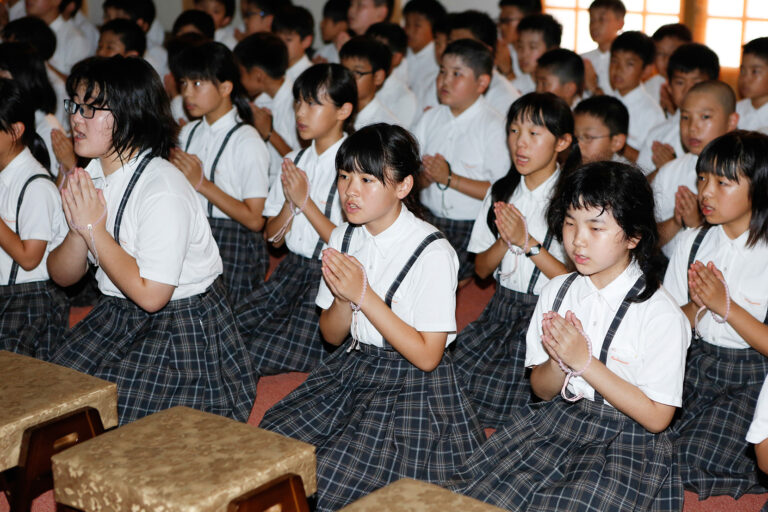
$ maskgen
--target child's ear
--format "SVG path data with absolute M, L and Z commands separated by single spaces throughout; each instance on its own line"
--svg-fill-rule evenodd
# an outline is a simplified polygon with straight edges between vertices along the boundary
M 11 124 L 11 128 L 10 133 L 14 140 L 20 140 L 23 135 L 25 131 L 25 125 L 21 122 L 16 122 Z
M 640 241 L 642 237 L 639 236 L 627 239 L 627 248 L 628 250 L 632 250 L 636 248 Z
M 150 24 L 145 21 L 144 19 L 140 18 L 136 20 L 136 22 L 142 30 L 146 33 L 148 32 L 150 28 Z
M 570 98 L 574 98 L 578 92 L 578 85 L 574 82 L 566 82 L 566 83 L 562 85 L 564 91 L 566 95 Z
M 491 74 L 481 74 L 477 79 L 477 86 L 478 84 L 477 91 L 482 95 L 488 88 L 490 84 L 491 78 Z
M 234 87 L 232 82 L 230 81 L 224 81 L 219 84 L 218 87 L 219 94 L 223 96 L 229 96 L 232 92 Z
M 624 147 L 626 143 L 626 134 L 615 134 L 610 137 L 610 146 L 613 153 L 617 153 L 621 151 Z
M 392 54 L 392 61 L 391 68 L 394 69 L 401 64 L 402 61 L 405 57 L 403 53 L 399 52 L 396 52 Z
M 566 133 L 556 139 L 555 152 L 559 153 L 570 147 L 573 141 L 572 134 Z
M 309 35 L 307 36 L 301 40 L 301 44 L 302 48 L 306 51 L 309 47 L 311 47 L 313 40 L 313 35 Z
M 404 178 L 401 182 L 397 183 L 396 188 L 396 192 L 398 199 L 403 200 L 411 191 L 413 187 L 414 183 L 413 176 L 409 175 Z
M 374 84 L 377 88 L 381 86 L 383 84 L 387 77 L 386 71 L 382 69 L 379 69 L 373 73 L 373 80 Z
M 727 131 L 729 132 L 734 130 L 737 128 L 739 119 L 739 115 L 737 112 L 733 112 L 728 116 Z
M 342 105 L 337 111 L 336 116 L 337 120 L 341 120 L 341 121 L 345 120 L 351 116 L 354 107 L 351 103 L 347 102 Z

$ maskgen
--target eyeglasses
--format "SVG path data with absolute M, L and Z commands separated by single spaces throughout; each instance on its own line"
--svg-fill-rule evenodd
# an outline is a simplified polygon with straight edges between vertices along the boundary
M 580 143 L 590 143 L 596 140 L 604 138 L 611 137 L 611 134 L 607 134 L 603 135 L 587 135 L 575 136 L 576 140 Z
M 369 74 L 373 74 L 374 72 L 373 70 L 369 71 L 350 70 L 351 72 L 355 77 L 358 80 Z
M 262 11 L 247 11 L 243 13 L 243 17 L 244 19 L 248 19 L 254 16 L 259 16 L 263 18 L 266 14 L 265 11 L 261 10 Z
M 80 104 L 68 99 L 64 99 L 64 109 L 67 114 L 74 115 L 79 111 L 81 116 L 86 119 L 92 119 L 97 111 L 110 111 L 110 108 L 93 106 L 88 104 Z
M 515 22 L 519 22 L 522 18 L 508 17 L 501 17 L 497 19 L 497 23 L 498 25 L 502 25 L 511 23 Z

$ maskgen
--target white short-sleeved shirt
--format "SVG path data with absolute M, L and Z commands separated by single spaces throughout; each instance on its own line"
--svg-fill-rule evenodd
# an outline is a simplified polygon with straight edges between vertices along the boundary
M 287 69 L 285 76 L 293 82 L 307 69 L 312 66 L 312 63 L 306 55 L 305 53 L 301 58 Z
M 685 152 L 681 142 L 680 131 L 680 112 L 678 109 L 673 115 L 651 129 L 646 136 L 638 155 L 637 164 L 647 176 L 656 169 L 652 159 L 653 155 L 652 145 L 656 141 L 671 145 L 674 149 L 676 157 L 682 156 Z
M 409 67 L 407 59 L 403 58 L 398 66 L 394 68 L 391 72 L 391 76 L 395 76 L 399 80 L 407 85 L 409 82 Z
M 153 67 L 158 74 L 162 82 L 166 74 L 169 74 L 168 61 L 168 55 L 166 50 L 161 46 L 150 46 L 148 45 L 143 58 Z
M 378 123 L 383 123 L 400 125 L 400 120 L 386 107 L 375 96 L 363 109 L 359 111 L 355 119 L 354 128 L 358 130 L 366 126 Z
M 739 101 L 736 106 L 736 112 L 739 114 L 738 129 L 760 131 L 768 133 L 768 103 L 762 105 L 759 109 L 755 109 L 750 99 L 746 98 Z
M 299 149 L 300 144 L 296 130 L 296 125 L 293 92 L 293 82 L 287 76 L 273 98 L 265 93 L 258 96 L 254 102 L 259 108 L 267 108 L 272 112 L 273 130 L 279 134 L 287 145 L 293 150 Z M 270 142 L 268 146 L 270 156 L 269 179 L 270 189 L 280 174 L 283 157 Z
M 455 251 L 447 240 L 441 239 L 430 243 L 416 261 L 393 296 L 392 311 L 405 322 L 420 332 L 448 332 L 446 347 L 456 338 L 455 293 L 457 285 L 458 261 Z M 348 253 L 356 258 L 365 268 L 369 289 L 383 299 L 400 272 L 422 241 L 438 229 L 416 217 L 403 205 L 400 214 L 391 226 L 374 237 L 363 225 L 354 229 Z M 360 342 L 380 347 L 384 346 L 383 337 L 360 311 L 357 330 L 360 336 Z M 331 308 L 334 298 L 323 279 L 318 292 L 316 304 L 323 309 Z M 329 246 L 341 251 L 344 234 L 348 224 L 344 223 L 332 232 Z
M 86 37 L 89 43 L 89 55 L 95 54 L 100 36 L 100 32 L 88 18 L 83 14 L 81 10 L 78 10 L 72 20 L 75 25 Z
M 81 60 L 91 55 L 90 50 L 90 45 L 86 37 L 77 27 L 72 20 L 64 20 L 60 14 L 49 26 L 54 33 L 57 41 L 56 48 L 54 54 L 49 61 L 52 66 L 65 75 L 70 73 L 72 66 Z
M 681 406 L 687 349 L 690 343 L 690 324 L 672 296 L 661 286 L 650 298 L 643 302 L 630 304 L 609 348 L 606 367 L 624 380 L 637 387 L 649 398 L 656 402 L 677 407 Z M 561 317 L 570 310 L 577 316 L 592 343 L 592 355 L 599 359 L 606 334 L 624 298 L 641 274 L 639 266 L 633 262 L 611 283 L 598 291 L 588 276 L 578 276 L 567 292 L 559 310 Z M 568 275 L 561 275 L 551 280 L 542 290 L 527 333 L 525 366 L 529 367 L 543 364 L 549 357 L 541 342 L 543 314 L 551 310 L 558 290 Z M 572 377 L 567 385 L 571 393 L 582 393 L 586 399 L 594 400 L 594 388 L 581 377 Z
M 229 25 L 216 29 L 214 36 L 214 40 L 223 44 L 227 46 L 231 50 L 233 50 L 237 43 L 234 33 L 234 26 L 230 23 Z
M 507 202 L 515 205 L 525 218 L 530 235 L 543 245 L 548 229 L 546 218 L 546 210 L 560 174 L 559 169 L 543 183 L 533 190 L 529 190 L 523 177 Z M 501 285 L 518 292 L 527 293 L 530 280 L 536 266 L 531 259 L 522 255 L 517 256 L 507 251 L 494 274 Z M 480 253 L 491 247 L 497 240 L 488 226 L 487 221 L 488 212 L 492 206 L 491 188 L 489 188 L 473 227 L 467 251 L 474 253 Z M 548 251 L 561 262 L 565 262 L 565 255 L 561 244 L 553 238 Z M 536 282 L 533 293 L 537 295 L 549 280 L 542 272 Z M 517 260 L 516 271 L 512 273 L 515 266 L 515 260 Z
M 268 174 L 270 157 L 266 145 L 261 138 L 255 128 L 249 125 L 243 125 L 232 133 L 214 171 L 214 182 L 223 192 L 240 201 L 252 198 L 266 198 L 269 190 Z M 236 109 L 232 108 L 229 112 L 216 121 L 210 126 L 205 119 L 187 124 L 182 128 L 179 138 L 180 147 L 189 153 L 198 156 L 203 163 L 204 172 L 207 178 L 211 179 L 211 170 L 217 155 L 228 133 L 240 120 Z M 230 218 L 217 207 L 213 206 L 212 217 L 225 219 Z M 208 201 L 202 194 L 198 194 L 203 209 L 208 212 Z M 189 138 L 193 130 L 195 130 L 190 143 Z
M 43 139 L 49 154 L 51 171 L 56 175 L 58 175 L 59 168 L 57 159 L 53 149 L 51 134 L 54 129 L 58 129 L 66 133 L 61 125 L 53 114 L 46 114 L 39 110 L 35 112 L 36 133 Z
M 186 298 L 204 292 L 222 272 L 222 262 L 204 210 L 194 189 L 183 174 L 169 162 L 161 158 L 153 158 L 144 170 L 126 204 L 120 229 L 120 245 L 136 261 L 142 278 L 175 286 L 171 300 Z M 114 237 L 114 226 L 119 207 L 130 180 L 143 158 L 142 154 L 126 163 L 122 168 L 105 177 L 99 159 L 93 159 L 86 169 L 92 178 L 102 178 L 104 185 L 103 191 L 108 210 L 106 222 L 107 231 Z M 105 295 L 126 298 L 100 267 L 95 275 L 99 288 Z
M 597 76 L 599 88 L 603 90 L 603 94 L 608 95 L 615 94 L 610 84 L 610 51 L 602 52 L 597 47 L 595 49 L 580 55 L 582 58 L 589 60 L 593 67 Z
M 468 108 L 458 116 L 454 117 L 448 106 L 440 105 L 425 112 L 412 131 L 420 143 L 422 156 L 440 153 L 446 159 L 454 173 L 471 179 L 494 182 L 504 176 L 510 167 L 510 160 L 506 140 L 504 120 L 481 96 Z M 483 202 L 450 188 L 444 191 L 439 190 L 434 182 L 421 191 L 421 201 L 436 216 L 458 220 L 475 220 Z
M 406 59 L 408 63 L 409 74 L 408 77 L 408 86 L 413 91 L 417 98 L 419 103 L 419 112 L 423 112 L 425 108 L 436 106 L 438 102 L 436 84 L 436 79 L 439 72 L 439 64 L 435 61 L 434 42 L 432 41 L 423 48 L 416 54 L 409 48 L 406 53 Z
M 507 44 L 509 51 L 511 59 L 512 67 L 513 72 L 515 76 L 519 76 L 523 73 L 519 66 L 519 60 L 516 49 L 514 44 Z
M 758 444 L 768 438 L 768 378 L 763 385 L 756 405 L 753 419 L 746 436 L 747 443 Z
M 406 128 L 410 128 L 414 123 L 417 117 L 418 111 L 418 101 L 416 96 L 403 81 L 399 80 L 396 76 L 390 75 L 385 81 L 380 89 L 376 94 L 376 98 L 392 112 L 397 118 L 400 125 Z
M 525 94 L 536 91 L 536 85 L 535 81 L 531 75 L 526 73 L 520 73 L 510 84 L 517 89 L 520 94 Z
M 162 46 L 164 42 L 165 38 L 165 29 L 157 16 L 153 21 L 146 35 L 147 39 L 147 46 Z
M 492 74 L 492 78 L 488 88 L 484 95 L 486 102 L 504 118 L 505 118 L 512 103 L 521 96 L 521 89 L 512 83 L 504 76 L 494 69 Z
M 316 52 L 316 55 L 324 58 L 329 63 L 338 63 L 340 62 L 338 50 L 333 42 L 325 44 Z
M 713 262 L 722 273 L 730 291 L 732 301 L 740 306 L 761 322 L 765 319 L 768 308 L 768 274 L 764 271 L 768 260 L 768 246 L 763 242 L 758 242 L 755 247 L 747 247 L 748 231 L 733 240 L 726 235 L 721 226 L 711 227 L 698 250 L 695 259 L 705 264 Z M 699 229 L 690 229 L 680 235 L 665 275 L 664 284 L 680 306 L 689 303 L 687 273 L 689 255 Z M 715 322 L 710 313 L 700 315 L 698 329 L 704 339 L 711 344 L 727 348 L 744 349 L 749 348 L 749 344 L 727 322 L 722 324 Z
M 651 185 L 654 194 L 655 208 L 655 215 L 657 222 L 664 222 L 674 216 L 675 198 L 679 186 L 685 186 L 697 195 L 697 182 L 696 165 L 698 156 L 691 153 L 686 153 L 662 166 L 657 173 Z M 661 248 L 665 255 L 669 258 L 674 251 L 679 233 Z
M 629 131 L 627 140 L 627 144 L 632 147 L 639 150 L 646 138 L 650 130 L 664 121 L 665 117 L 660 105 L 651 98 L 645 90 L 642 85 L 640 85 L 622 97 L 617 91 L 614 95 L 625 105 L 629 113 Z
M 661 74 L 656 74 L 644 82 L 643 81 L 643 86 L 651 98 L 658 104 L 660 104 L 661 96 L 661 89 L 666 80 Z
M 321 212 L 325 212 L 329 193 L 337 178 L 335 163 L 336 153 L 346 137 L 345 136 L 318 156 L 316 150 L 315 141 L 305 150 L 297 166 L 306 173 L 309 183 L 310 196 Z M 291 252 L 311 259 L 315 248 L 320 236 L 303 213 L 299 213 L 292 221 L 291 227 L 285 235 L 285 244 Z M 286 200 L 284 194 L 281 180 L 277 179 L 271 188 L 263 212 L 264 216 L 273 217 L 279 214 Z M 337 227 L 342 221 L 342 212 L 338 193 L 334 193 L 333 202 L 329 219 Z M 290 160 L 294 161 L 299 151 L 294 151 L 285 156 Z
M 47 242 L 45 253 L 39 265 L 29 272 L 19 267 L 16 279 L 17 284 L 31 282 L 44 281 L 49 278 L 46 265 L 48 254 L 60 244 L 66 236 L 68 229 L 62 208 L 60 196 L 54 183 L 47 179 L 40 178 L 31 182 L 26 189 L 19 213 L 20 221 L 18 228 L 21 240 L 41 240 Z M 16 211 L 21 190 L 29 178 L 38 174 L 49 175 L 26 147 L 0 172 L 0 215 L 7 226 L 15 232 L 17 225 Z M 0 249 L 0 285 L 8 285 L 9 275 L 14 261 L 4 250 Z
M 12 6 L 8 10 L 9 18 L 11 22 L 19 18 L 26 16 L 26 12 L 25 1 L 19 0 Z

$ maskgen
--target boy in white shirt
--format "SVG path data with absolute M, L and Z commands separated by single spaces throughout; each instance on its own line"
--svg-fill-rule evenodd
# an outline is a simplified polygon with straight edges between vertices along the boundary
M 574 136 L 578 142 L 583 164 L 599 161 L 616 161 L 624 163 L 629 163 L 621 154 L 626 142 L 629 120 L 629 114 L 622 102 L 613 96 L 599 95 L 582 100 L 574 110 Z
M 435 43 L 436 35 L 435 28 L 446 16 L 446 10 L 438 0 L 411 0 L 403 7 L 403 15 L 405 19 L 405 29 L 408 47 L 406 58 L 409 70 L 408 85 L 417 97 L 419 104 L 418 110 L 419 115 L 428 107 L 437 105 L 437 96 L 434 84 L 439 70 L 438 60 L 436 58 Z
M 473 271 L 473 260 L 466 251 L 472 227 L 488 188 L 492 183 L 505 175 L 509 168 L 510 161 L 505 139 L 504 120 L 482 97 L 491 79 L 493 63 L 492 55 L 485 45 L 474 40 L 464 39 L 449 44 L 443 55 L 438 83 L 441 105 L 426 111 L 413 130 L 420 144 L 424 169 L 422 173 L 423 188 L 420 198 L 431 214 L 429 222 L 441 229 L 457 251 L 460 262 L 460 279 L 470 278 Z
M 25 2 L 27 15 L 36 17 L 46 22 L 56 36 L 57 43 L 55 52 L 49 61 L 50 66 L 63 77 L 69 74 L 72 66 L 76 63 L 90 55 L 90 45 L 85 35 L 75 25 L 71 20 L 65 20 L 61 15 L 59 8 L 62 0 L 53 0 L 45 2 Z
M 283 5 L 282 0 L 241 0 L 241 14 L 243 22 L 241 29 L 235 29 L 235 39 L 241 39 L 248 35 L 260 32 L 268 32 L 272 31 L 272 25 L 275 17 Z
M 638 31 L 628 31 L 617 37 L 611 45 L 610 74 L 610 84 L 614 91 L 613 95 L 620 99 L 626 106 L 630 116 L 629 134 L 624 156 L 634 163 L 637 159 L 638 152 L 650 129 L 664 121 L 664 114 L 659 104 L 652 99 L 642 86 L 642 77 L 652 63 L 655 50 L 652 40 L 646 35 Z
M 523 94 L 536 91 L 536 82 L 534 76 L 537 66 L 538 59 L 548 51 L 560 47 L 563 26 L 549 14 L 533 14 L 522 19 L 517 28 L 518 33 L 517 52 L 521 74 L 511 83 Z
M 671 56 L 677 48 L 684 44 L 692 42 L 692 35 L 689 28 L 681 23 L 662 25 L 655 31 L 651 37 L 655 45 L 654 67 L 657 73 L 644 82 L 644 86 L 649 94 L 660 104 L 665 112 L 674 112 L 678 106 L 672 104 L 667 85 L 668 81 L 668 63 Z
M 564 99 L 568 105 L 573 109 L 581 99 L 584 86 L 584 64 L 582 59 L 572 51 L 562 48 L 556 48 L 548 51 L 538 58 L 534 75 L 536 82 L 536 92 L 550 92 Z
M 286 72 L 287 77 L 295 81 L 301 73 L 312 65 L 305 52 L 312 46 L 314 36 L 314 22 L 311 12 L 304 7 L 286 6 L 275 16 L 272 26 L 272 32 L 282 39 L 288 51 L 289 66 Z
M 541 0 L 499 0 L 500 11 L 498 20 L 499 38 L 496 50 L 495 67 L 511 81 L 522 74 L 519 64 L 516 46 L 518 39 L 518 24 L 525 16 L 542 13 Z
M 611 45 L 623 28 L 626 9 L 623 3 L 619 0 L 594 0 L 589 8 L 589 16 L 590 20 L 589 27 L 591 37 L 599 47 L 582 55 L 586 68 L 586 88 L 593 94 L 611 94 L 612 90 L 609 78 L 609 66 L 611 55 Z
M 103 6 L 105 23 L 114 19 L 122 18 L 133 20 L 147 35 L 155 20 L 156 12 L 154 4 L 151 0 L 105 0 Z M 151 64 L 160 77 L 164 77 L 169 71 L 167 50 L 161 45 L 153 44 L 147 36 L 147 48 L 143 58 Z
M 231 51 L 237 43 L 234 33 L 234 27 L 231 23 L 233 19 L 235 6 L 235 0 L 195 0 L 194 5 L 196 9 L 203 11 L 210 15 L 213 20 L 215 28 L 214 41 L 224 43 Z
M 742 60 L 738 81 L 739 94 L 744 98 L 738 102 L 736 109 L 740 117 L 738 128 L 748 130 L 757 130 L 768 133 L 768 37 L 762 37 L 753 40 L 744 45 Z
M 349 36 L 348 32 L 349 26 L 347 19 L 347 15 L 350 5 L 350 0 L 327 0 L 323 8 L 322 17 L 320 24 L 321 37 L 324 44 L 314 55 L 313 62 L 339 63 L 338 51 L 343 43 Z

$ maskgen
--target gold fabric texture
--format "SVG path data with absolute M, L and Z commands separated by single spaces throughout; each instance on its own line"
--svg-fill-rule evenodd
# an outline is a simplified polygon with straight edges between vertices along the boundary
M 120 510 L 139 512 L 187 511 L 192 512 L 224 511 L 231 500 L 289 472 L 301 475 L 307 496 L 316 491 L 316 471 L 315 448 L 311 445 L 223 417 L 185 407 L 175 407 L 151 415 L 73 447 L 52 457 L 56 501 L 89 512 Z
M 0 351 L 0 438 L 0 471 L 16 466 L 19 461 L 19 453 L 23 434 L 26 429 L 71 411 L 87 406 L 91 406 L 98 410 L 105 428 L 109 428 L 117 425 L 117 389 L 115 384 L 57 365 L 7 351 Z
M 341 509 L 340 512 L 385 512 L 389 511 L 408 512 L 447 512 L 451 511 L 474 512 L 501 512 L 501 509 L 462 495 L 454 493 L 436 485 L 409 479 L 402 479 L 378 490 Z

